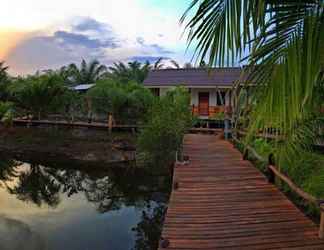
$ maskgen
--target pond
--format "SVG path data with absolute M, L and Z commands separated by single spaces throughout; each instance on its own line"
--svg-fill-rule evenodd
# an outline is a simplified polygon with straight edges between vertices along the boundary
M 110 169 L 104 168 L 94 171 L 75 169 L 65 166 L 54 168 L 33 163 L 20 162 L 14 159 L 1 159 L 0 167 L 0 250 L 55 250 L 59 249 L 80 250 L 86 250 L 90 249 L 103 250 L 156 249 L 157 247 L 169 193 L 170 181 L 168 177 L 155 176 L 137 168 L 119 168 Z

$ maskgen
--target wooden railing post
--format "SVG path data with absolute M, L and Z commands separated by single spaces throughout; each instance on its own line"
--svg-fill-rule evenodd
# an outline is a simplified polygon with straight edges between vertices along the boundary
M 267 169 L 268 179 L 269 183 L 270 183 L 274 184 L 275 182 L 275 178 L 276 178 L 275 174 L 271 168 L 270 167 L 270 166 L 274 166 L 275 164 L 274 159 L 274 155 L 272 154 L 270 154 L 268 158 L 268 164 Z
M 320 211 L 321 215 L 320 215 L 321 217 L 320 222 L 319 237 L 320 239 L 324 239 L 324 203 L 323 203 L 321 204 L 320 205 Z
M 108 116 L 108 130 L 110 134 L 112 133 L 113 125 L 113 117 L 110 113 Z
M 243 154 L 243 160 L 248 160 L 248 150 L 249 149 L 245 148 Z

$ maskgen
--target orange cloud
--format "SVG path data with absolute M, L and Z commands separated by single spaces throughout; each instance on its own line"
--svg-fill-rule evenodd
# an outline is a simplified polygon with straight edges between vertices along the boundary
M 17 44 L 21 42 L 22 40 L 26 38 L 26 33 L 22 31 L 18 31 L 2 30 L 0 28 L 0 61 L 5 60 L 6 60 L 7 57 L 10 50 L 17 46 Z

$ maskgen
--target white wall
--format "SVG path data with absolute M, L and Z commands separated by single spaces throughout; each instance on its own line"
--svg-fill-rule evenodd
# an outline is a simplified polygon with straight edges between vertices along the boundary
M 199 102 L 199 92 L 208 92 L 210 93 L 209 100 L 209 106 L 217 106 L 217 97 L 218 99 L 217 89 L 215 88 L 191 88 L 191 105 L 193 105 L 198 106 Z M 225 104 L 226 106 L 230 105 L 230 94 L 228 90 L 224 89 L 223 91 L 227 91 L 225 98 Z M 171 88 L 160 88 L 160 96 L 164 96 Z
M 191 105 L 193 105 L 198 106 L 199 102 L 199 92 L 208 92 L 210 93 L 209 100 L 209 106 L 217 106 L 217 96 L 218 98 L 217 89 L 215 88 L 192 88 L 191 91 Z M 225 97 L 225 105 L 230 105 L 230 96 L 228 92 Z
M 160 88 L 160 96 L 162 96 L 166 95 L 166 93 L 171 89 L 169 88 Z

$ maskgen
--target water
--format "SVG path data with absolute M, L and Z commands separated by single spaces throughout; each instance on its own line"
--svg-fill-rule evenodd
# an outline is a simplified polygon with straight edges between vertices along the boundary
M 68 168 L 56 168 L 20 162 L 10 159 L 0 160 L 0 250 L 55 250 L 59 249 L 78 250 L 93 250 L 156 249 L 160 235 L 163 216 L 165 212 L 168 195 L 169 180 L 164 177 L 155 177 L 141 171 L 131 169 L 99 170 L 86 172 Z

